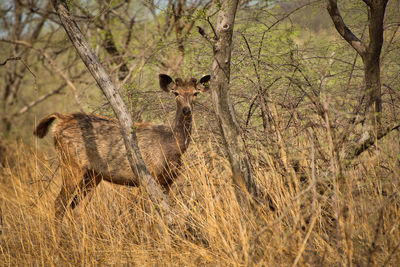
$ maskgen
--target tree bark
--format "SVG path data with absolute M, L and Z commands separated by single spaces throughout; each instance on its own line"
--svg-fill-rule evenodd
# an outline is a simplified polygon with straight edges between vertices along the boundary
M 244 141 L 241 136 L 240 129 L 235 117 L 234 109 L 230 100 L 229 92 L 230 74 L 230 68 L 232 44 L 232 39 L 235 16 L 238 4 L 238 0 L 224 0 L 218 13 L 216 21 L 216 41 L 213 45 L 213 50 L 214 58 L 212 68 L 211 89 L 212 87 L 212 97 L 221 132 L 229 158 L 232 171 L 232 176 L 234 184 L 240 189 L 248 192 L 253 195 L 256 195 L 258 190 L 253 177 L 250 163 L 247 154 Z
M 75 47 L 82 60 L 94 78 L 109 102 L 120 124 L 129 162 L 133 172 L 138 179 L 141 185 L 147 189 L 151 200 L 160 207 L 160 209 L 168 215 L 171 211 L 166 197 L 156 182 L 147 169 L 140 153 L 136 136 L 136 131 L 131 117 L 123 101 L 121 96 L 116 89 L 109 76 L 89 46 L 79 28 L 73 19 L 64 0 L 52 0 L 53 5 L 68 36 Z

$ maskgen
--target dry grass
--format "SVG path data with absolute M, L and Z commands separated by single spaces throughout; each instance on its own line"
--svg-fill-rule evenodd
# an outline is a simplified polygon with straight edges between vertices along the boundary
M 284 169 L 267 153 L 261 150 L 253 161 L 256 167 L 255 174 L 264 195 L 257 205 L 240 207 L 237 201 L 229 177 L 229 164 L 208 146 L 193 145 L 187 155 L 182 174 L 169 195 L 176 216 L 174 225 L 168 228 L 147 201 L 146 194 L 137 189 L 101 183 L 90 203 L 82 214 L 68 213 L 59 231 L 53 221 L 53 201 L 58 192 L 60 182 L 55 173 L 56 164 L 30 147 L 19 144 L 14 146 L 14 153 L 9 159 L 10 164 L 0 168 L 0 202 L 2 213 L 2 232 L 0 236 L 0 266 L 97 266 L 101 265 L 174 266 L 289 266 L 295 263 L 300 266 L 358 265 L 363 266 L 400 266 L 400 224 L 398 143 L 388 138 L 386 146 L 382 146 L 379 153 L 362 155 L 357 166 L 344 172 L 343 176 L 335 178 L 328 170 L 317 167 L 312 176 L 310 144 L 303 144 L 302 160 L 303 174 Z

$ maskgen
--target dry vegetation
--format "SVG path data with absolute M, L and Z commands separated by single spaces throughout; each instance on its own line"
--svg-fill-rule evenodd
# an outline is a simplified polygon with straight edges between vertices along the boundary
M 356 166 L 344 172 L 343 176 L 336 179 L 325 170 L 317 168 L 312 172 L 313 156 L 311 138 L 299 145 L 302 150 L 303 174 L 279 167 L 268 153 L 260 150 L 258 156 L 252 160 L 257 166 L 254 172 L 265 195 L 258 204 L 241 209 L 236 200 L 229 176 L 229 164 L 209 145 L 193 144 L 185 159 L 185 166 L 180 177 L 169 194 L 175 216 L 173 227 L 168 228 L 146 201 L 145 194 L 138 189 L 111 185 L 104 181 L 98 188 L 90 204 L 79 214 L 69 214 L 59 231 L 53 220 L 53 201 L 59 189 L 59 181 L 56 171 L 58 163 L 31 147 L 16 143 L 5 167 L 1 167 L 1 191 L 2 226 L 0 240 L 0 264 L 11 266 L 71 266 L 126 265 L 130 264 L 152 266 L 242 266 L 287 266 L 293 264 L 313 266 L 341 265 L 348 257 L 358 266 L 397 266 L 400 262 L 399 244 L 400 228 L 399 192 L 400 184 L 398 162 L 399 147 L 397 134 L 380 145 L 379 151 L 375 153 L 365 153 Z M 291 152 L 286 151 L 290 160 Z
M 238 203 L 231 176 L 231 169 L 210 96 L 206 94 L 200 95 L 194 109 L 195 129 L 192 142 L 184 156 L 184 165 L 177 180 L 168 194 L 174 216 L 171 224 L 163 220 L 143 189 L 101 183 L 86 208 L 68 213 L 60 227 L 55 223 L 53 203 L 60 190 L 61 182 L 51 136 L 40 142 L 31 133 L 39 118 L 54 112 L 84 112 L 112 116 L 112 111 L 66 36 L 49 1 L 0 1 L 1 12 L 8 16 L 0 16 L 0 46 L 4 55 L 0 60 L 18 56 L 22 60 L 11 60 L 0 67 L 0 266 L 288 266 L 400 266 L 400 132 L 400 88 L 400 33 L 398 1 L 390 0 L 385 14 L 383 50 L 381 54 L 382 124 L 393 129 L 358 155 L 348 156 L 349 148 L 360 144 L 358 138 L 363 129 L 366 102 L 363 61 L 337 32 L 326 10 L 326 1 L 243 1 L 236 18 L 232 54 L 230 96 L 260 192 L 254 202 Z M 158 89 L 157 74 L 168 73 L 175 77 L 198 77 L 210 73 L 213 49 L 196 30 L 199 25 L 212 35 L 209 23 L 214 23 L 217 0 L 207 9 L 203 9 L 204 1 L 199 1 L 199 8 L 184 7 L 177 16 L 172 10 L 175 0 L 168 0 L 169 8 L 153 5 L 154 1 L 67 1 L 79 19 L 78 23 L 123 95 L 136 121 L 170 124 L 175 113 L 176 104 L 173 97 Z M 344 1 L 338 1 L 346 23 L 366 43 L 369 39 L 367 10 L 364 1 Z M 30 25 L 28 30 L 19 25 Z

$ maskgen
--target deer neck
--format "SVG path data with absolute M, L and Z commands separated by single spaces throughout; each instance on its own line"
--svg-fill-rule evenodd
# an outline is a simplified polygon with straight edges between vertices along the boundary
M 183 115 L 182 110 L 177 109 L 176 115 L 174 123 L 174 133 L 176 137 L 179 148 L 181 150 L 181 154 L 185 152 L 190 142 L 191 137 L 190 139 L 192 124 L 192 115 L 186 116 Z

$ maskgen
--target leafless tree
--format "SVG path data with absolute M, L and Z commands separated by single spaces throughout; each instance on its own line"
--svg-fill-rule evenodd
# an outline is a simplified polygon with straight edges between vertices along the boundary
M 232 39 L 235 17 L 238 4 L 238 0 L 226 0 L 222 2 L 217 15 L 215 29 L 215 38 L 211 39 L 205 33 L 203 29 L 199 28 L 199 32 L 209 40 L 213 46 L 214 60 L 212 66 L 212 76 L 211 80 L 212 96 L 214 106 L 220 129 L 230 161 L 232 172 L 233 183 L 241 190 L 247 191 L 253 195 L 257 194 L 257 187 L 253 177 L 250 162 L 247 153 L 244 140 L 241 135 L 241 131 L 236 119 L 235 113 L 231 101 L 229 93 L 231 56 L 232 48 Z
M 354 34 L 346 25 L 341 15 L 337 4 L 337 0 L 328 0 L 327 8 L 330 16 L 338 32 L 353 48 L 360 56 L 363 60 L 365 85 L 364 91 L 365 99 L 364 113 L 365 119 L 364 124 L 365 126 L 361 137 L 354 148 L 350 149 L 347 157 L 351 159 L 358 155 L 367 148 L 378 138 L 379 139 L 393 129 L 384 129 L 382 123 L 382 104 L 380 59 L 383 42 L 384 23 L 385 11 L 388 0 L 375 1 L 371 0 L 362 0 L 367 5 L 368 13 L 369 42 L 367 44 Z

